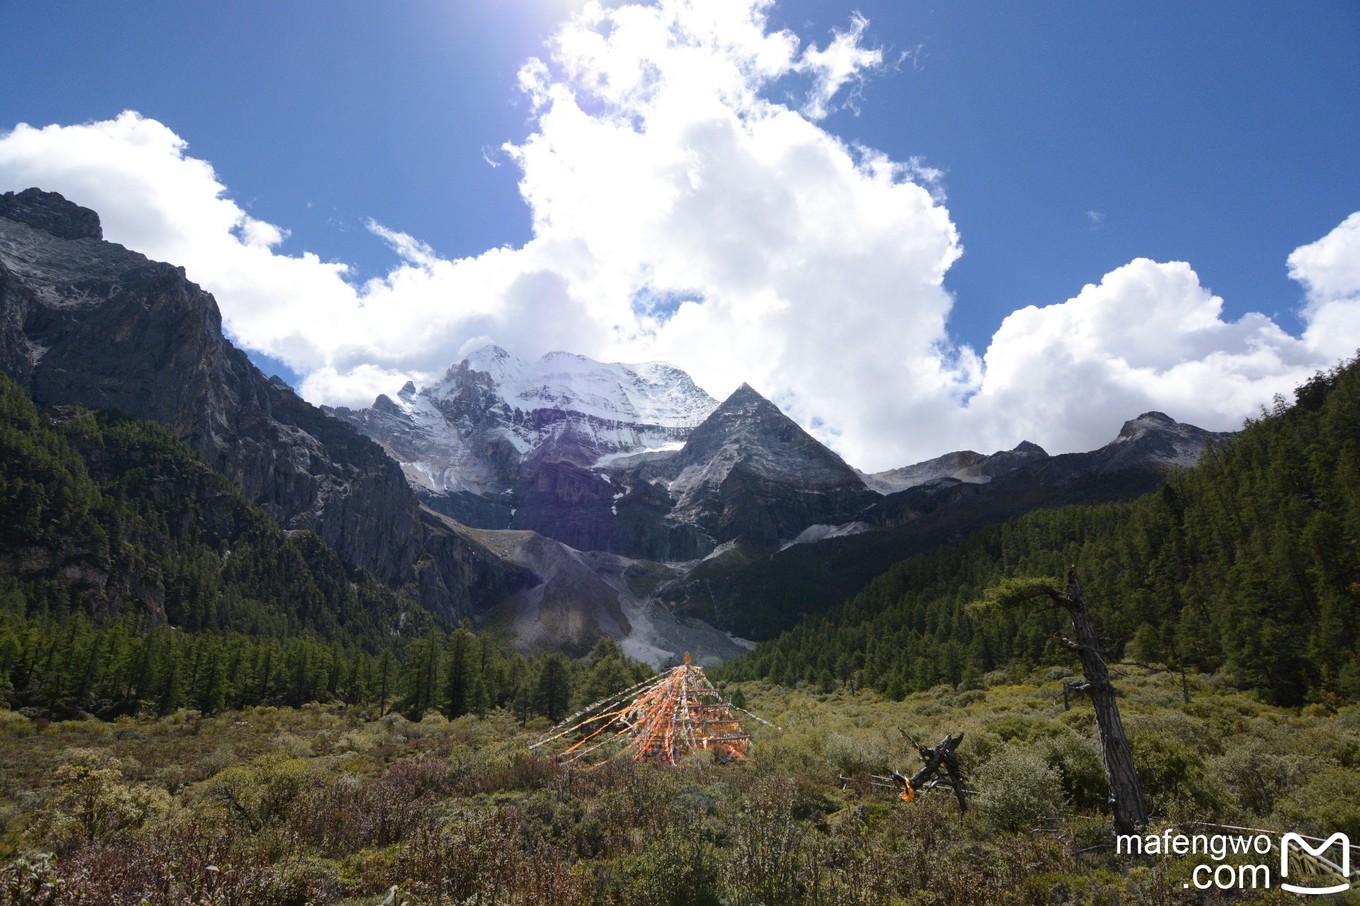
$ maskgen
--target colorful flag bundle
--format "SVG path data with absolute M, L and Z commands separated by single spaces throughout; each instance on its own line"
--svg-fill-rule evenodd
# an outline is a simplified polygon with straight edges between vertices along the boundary
M 562 721 L 529 748 L 557 748 L 559 763 L 594 766 L 626 752 L 637 761 L 654 761 L 675 765 L 696 750 L 708 751 L 719 764 L 747 757 L 751 741 L 733 712 L 740 711 L 763 723 L 768 723 L 729 703 L 687 654 L 683 664 L 589 705 Z

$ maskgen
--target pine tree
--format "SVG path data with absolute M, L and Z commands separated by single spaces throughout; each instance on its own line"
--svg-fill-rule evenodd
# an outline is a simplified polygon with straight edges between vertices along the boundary
M 532 700 L 533 709 L 555 723 L 565 717 L 568 712 L 571 699 L 571 687 L 567 664 L 560 655 L 548 655 L 540 665 L 537 683 Z

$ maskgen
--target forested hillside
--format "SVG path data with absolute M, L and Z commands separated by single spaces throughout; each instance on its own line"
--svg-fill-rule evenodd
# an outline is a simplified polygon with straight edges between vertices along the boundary
M 904 560 L 831 615 L 803 624 L 729 668 L 732 678 L 767 677 L 780 683 L 811 682 L 827 688 L 841 684 L 875 688 L 897 697 L 941 683 L 972 685 L 984 673 L 999 666 L 1068 662 L 1070 655 L 1052 641 L 1063 621 L 1053 612 L 974 614 L 968 606 L 1006 576 L 1060 576 L 1074 563 L 1084 581 L 1101 631 L 1117 656 L 1209 671 L 1225 668 L 1234 681 L 1281 705 L 1360 694 L 1360 362 L 1354 361 L 1313 379 L 1246 426 L 1233 442 L 1210 452 L 1198 466 L 1175 475 L 1162 490 L 1133 502 L 1038 512 L 979 533 L 939 552 Z
M 351 575 L 325 543 L 309 531 L 285 532 L 184 445 L 156 424 L 73 407 L 38 408 L 15 383 L 0 375 L 0 618 L 0 704 L 36 716 L 167 714 L 186 706 L 206 713 L 258 704 L 296 705 L 330 701 L 398 708 L 416 717 L 431 709 L 451 716 L 498 707 L 560 716 L 575 695 L 632 682 L 637 670 L 614 646 L 603 645 L 590 660 L 575 665 L 560 658 L 529 659 L 462 628 L 448 627 L 362 570 Z

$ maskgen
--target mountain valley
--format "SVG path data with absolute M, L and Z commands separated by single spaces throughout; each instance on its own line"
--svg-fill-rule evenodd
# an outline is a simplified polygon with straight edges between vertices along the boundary
M 97 215 L 50 193 L 32 190 L 0 196 L 0 368 L 43 405 L 82 405 L 159 422 L 289 531 L 313 530 L 351 570 L 364 570 L 445 620 L 471 619 L 502 629 L 524 647 L 585 651 L 601 636 L 620 639 L 633 656 L 659 665 L 688 650 L 700 657 L 725 661 L 789 626 L 850 596 L 893 562 L 1040 506 L 1135 495 L 1160 484 L 1169 468 L 1193 463 L 1206 447 L 1227 439 L 1151 412 L 1129 421 L 1113 442 L 1091 453 L 1051 456 L 1030 442 L 988 456 L 965 450 L 876 475 L 860 474 L 747 385 L 719 403 L 673 366 L 605 364 L 562 351 L 529 362 L 491 345 L 455 364 L 430 388 L 407 385 L 363 410 L 318 409 L 260 371 L 223 336 L 215 302 L 178 270 L 102 240 Z
M 1360 834 L 1360 545 L 1360 361 L 1319 373 L 1233 435 L 1211 434 L 1152 411 L 1131 419 L 1099 450 L 1052 455 L 1030 442 L 988 455 L 962 450 L 876 475 L 857 472 L 747 385 L 717 402 L 667 365 L 606 365 L 561 352 L 528 363 L 494 347 L 473 351 L 429 391 L 409 385 L 362 411 L 320 410 L 261 372 L 223 337 L 216 304 L 180 271 L 100 240 L 97 216 L 49 193 L 0 195 L 0 640 L 0 791 L 0 903 L 70 902 L 444 902 L 449 896 L 530 902 L 746 902 L 763 865 L 765 902 L 894 902 L 926 892 L 942 902 L 1179 902 L 1196 866 L 1182 860 L 1157 871 L 1112 849 L 1104 732 L 1078 697 L 1069 615 L 1046 604 L 1054 576 L 1080 577 L 1108 670 L 1155 832 L 1193 817 L 1230 826 Z M 689 719 L 675 697 L 700 664 L 649 674 L 690 654 L 712 671 L 714 699 L 751 754 L 730 764 L 695 751 L 676 765 L 620 757 L 583 771 L 542 748 L 545 738 L 586 754 L 611 737 L 656 744 L 622 709 L 669 688 L 648 714 Z M 914 762 L 909 742 L 966 736 L 967 816 L 950 796 L 884 779 Z

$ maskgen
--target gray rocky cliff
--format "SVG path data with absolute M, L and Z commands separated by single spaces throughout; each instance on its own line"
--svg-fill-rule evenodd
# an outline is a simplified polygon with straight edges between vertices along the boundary
M 152 260 L 103 239 L 96 214 L 55 194 L 31 190 L 0 195 L 0 367 L 41 403 L 73 403 L 151 420 L 166 426 L 286 528 L 315 530 L 350 568 L 364 568 L 391 585 L 413 588 L 424 605 L 449 617 L 471 612 L 521 585 L 524 578 L 437 521 L 425 518 L 399 467 L 377 445 L 351 427 L 306 402 L 280 382 L 270 381 L 222 335 L 220 313 L 212 296 L 190 281 L 182 268 Z M 484 587 L 469 586 L 469 576 Z
M 669 518 L 673 523 L 693 525 L 718 543 L 739 539 L 773 545 L 794 538 L 811 525 L 847 523 L 877 499 L 854 470 L 753 389 L 743 384 L 695 430 L 680 452 L 662 466 L 670 478 L 667 491 L 677 500 Z

